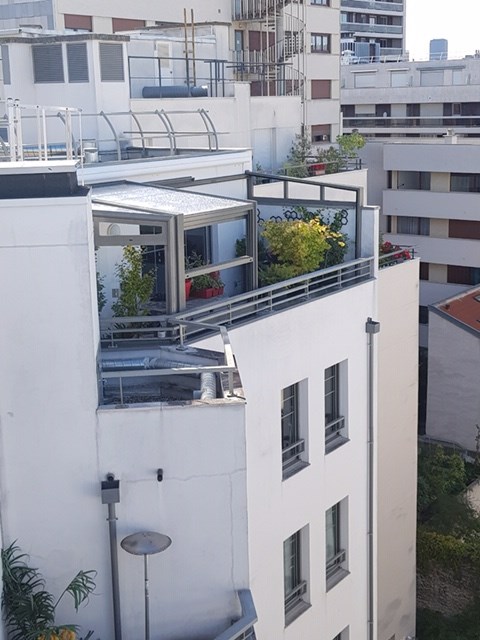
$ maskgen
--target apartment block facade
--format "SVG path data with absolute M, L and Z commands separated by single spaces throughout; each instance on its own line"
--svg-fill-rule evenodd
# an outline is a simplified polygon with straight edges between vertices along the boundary
M 341 73 L 343 126 L 346 134 L 356 128 L 367 138 L 443 136 L 448 128 L 465 137 L 478 137 L 480 129 L 480 104 L 478 97 L 480 82 L 480 58 L 474 57 L 457 60 L 407 61 L 383 64 L 342 65 Z
M 405 29 L 406 13 L 405 0 L 375 0 L 371 1 L 359 0 L 341 0 L 341 24 L 342 52 L 350 53 L 355 58 L 360 58 L 363 62 L 371 60 L 395 60 L 403 56 L 405 52 Z
M 366 146 L 364 159 L 379 178 L 371 183 L 370 198 L 382 206 L 384 239 L 396 244 L 413 246 L 421 260 L 420 271 L 420 303 L 421 345 L 426 346 L 427 340 L 428 306 L 462 292 L 480 282 L 479 240 L 480 218 L 478 214 L 479 192 L 478 180 L 480 168 L 477 161 L 478 145 L 474 138 L 463 139 L 454 135 L 448 135 L 441 139 L 399 139 L 394 142 L 369 142 Z
M 124 33 L 138 30 L 158 28 L 162 30 L 165 42 L 150 55 L 183 58 L 190 56 L 190 68 L 195 66 L 195 59 L 200 57 L 197 36 L 205 25 L 215 25 L 218 32 L 222 24 L 226 30 L 226 46 L 216 53 L 215 71 L 209 71 L 218 77 L 249 83 L 252 96 L 275 96 L 279 98 L 278 111 L 283 110 L 283 97 L 299 96 L 301 101 L 300 122 L 311 136 L 314 143 L 320 145 L 335 140 L 340 131 L 338 112 L 340 100 L 339 68 L 340 46 L 339 20 L 340 0 L 299 2 L 258 0 L 250 1 L 239 0 L 232 4 L 229 0 L 212 4 L 198 1 L 190 3 L 187 11 L 174 4 L 158 6 L 149 2 L 110 2 L 99 4 L 90 0 L 71 2 L 67 1 L 56 2 L 0 3 L 0 26 L 5 29 L 37 25 L 44 29 L 90 32 L 100 34 Z M 180 47 L 177 53 L 171 53 L 171 38 L 178 40 Z M 181 86 L 190 85 L 189 77 L 176 80 Z M 210 53 L 204 57 L 213 59 Z

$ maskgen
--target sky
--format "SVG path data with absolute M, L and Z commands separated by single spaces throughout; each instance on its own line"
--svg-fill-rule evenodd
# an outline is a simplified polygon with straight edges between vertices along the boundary
M 410 59 L 420 60 L 428 58 L 430 39 L 443 38 L 448 39 L 448 48 L 449 58 L 462 57 L 466 54 L 474 54 L 475 50 L 480 49 L 480 0 L 456 0 L 452 2 L 448 0 L 407 0 L 406 48 L 410 53 Z

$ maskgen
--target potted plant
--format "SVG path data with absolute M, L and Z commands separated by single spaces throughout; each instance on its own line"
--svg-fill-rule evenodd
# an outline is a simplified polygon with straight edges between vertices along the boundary
M 194 251 L 191 255 L 185 256 L 185 272 L 187 273 L 191 270 L 199 267 L 204 265 L 203 258 Z M 191 294 L 192 285 L 193 279 L 190 277 L 185 277 L 185 299 L 188 300 Z
M 196 276 L 192 279 L 191 288 L 191 293 L 192 297 L 203 298 L 209 298 L 224 294 L 224 284 L 221 280 L 219 271 L 213 271 L 212 273 Z

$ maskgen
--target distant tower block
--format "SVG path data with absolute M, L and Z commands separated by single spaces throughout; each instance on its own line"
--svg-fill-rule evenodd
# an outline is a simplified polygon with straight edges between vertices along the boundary
M 448 40 L 444 39 L 430 39 L 429 60 L 444 60 L 448 59 Z

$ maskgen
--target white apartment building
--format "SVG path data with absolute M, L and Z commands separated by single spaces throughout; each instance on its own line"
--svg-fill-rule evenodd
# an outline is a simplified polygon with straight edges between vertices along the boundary
M 468 57 L 458 60 L 408 61 L 389 63 L 361 64 L 343 64 L 341 70 L 341 104 L 344 132 L 349 133 L 355 128 L 368 138 L 405 137 L 435 137 L 444 135 L 447 129 L 453 129 L 463 136 L 478 137 L 480 121 L 480 103 L 478 98 L 480 85 L 480 57 Z
M 405 40 L 406 0 L 341 0 L 341 26 L 342 52 L 362 61 L 397 60 L 405 54 Z
M 202 67 L 201 43 L 196 41 L 208 24 L 218 39 L 223 26 L 226 47 L 221 46 L 213 59 L 211 53 L 203 57 L 213 64 L 205 63 L 210 79 L 248 82 L 253 96 L 252 111 L 263 112 L 262 96 L 275 96 L 275 114 L 288 112 L 288 96 L 298 96 L 301 103 L 300 122 L 317 144 L 334 142 L 340 131 L 338 112 L 340 97 L 339 70 L 340 43 L 339 24 L 340 0 L 297 2 L 286 0 L 238 0 L 233 3 L 229 0 L 213 3 L 196 0 L 187 7 L 170 3 L 155 4 L 144 0 L 133 3 L 128 1 L 99 3 L 92 0 L 50 2 L 44 0 L 26 3 L 0 2 L 0 26 L 4 29 L 28 28 L 34 25 L 47 29 L 108 34 L 159 28 L 163 31 L 151 53 L 131 54 L 163 58 L 162 68 L 164 82 L 184 58 L 188 57 L 186 78 L 176 77 L 177 85 L 184 88 L 194 84 L 196 66 Z M 154 64 L 150 66 L 151 85 L 158 86 Z M 177 37 L 178 47 L 172 51 L 171 44 Z M 261 147 L 266 144 L 263 137 L 255 146 Z M 184 108 L 178 98 L 176 109 Z
M 430 307 L 429 338 L 429 365 L 426 434 L 438 440 L 454 442 L 462 448 L 474 453 L 477 449 L 480 423 L 479 374 L 480 352 L 480 288 L 476 287 L 440 302 Z
M 426 346 L 427 340 L 428 306 L 457 294 L 480 282 L 480 224 L 479 207 L 480 201 L 478 180 L 480 171 L 478 159 L 479 146 L 476 139 L 449 135 L 441 139 L 399 139 L 389 142 L 368 142 L 362 155 L 376 180 L 372 180 L 369 191 L 371 202 L 382 206 L 384 238 L 395 244 L 413 246 L 421 260 L 420 271 L 420 299 L 421 345 Z
M 378 211 L 365 201 L 365 171 L 316 178 L 307 182 L 285 179 L 258 185 L 244 173 L 252 166 L 248 150 L 188 151 L 170 155 L 90 162 L 78 170 L 72 160 L 5 162 L 0 165 L 1 250 L 2 278 L 0 289 L 4 305 L 0 373 L 0 425 L 2 446 L 0 518 L 4 546 L 16 539 L 55 589 L 79 569 L 97 569 L 97 594 L 79 614 L 80 623 L 101 639 L 126 637 L 142 634 L 143 579 L 141 559 L 128 555 L 108 536 L 107 504 L 115 504 L 117 541 L 137 531 L 157 531 L 172 537 L 172 546 L 149 562 L 152 637 L 165 640 L 182 637 L 224 640 L 277 639 L 382 640 L 415 636 L 415 510 L 418 262 L 412 259 L 378 270 Z M 256 210 L 264 219 L 296 204 L 345 211 L 350 247 L 345 263 L 260 289 L 256 283 Z M 135 325 L 135 319 L 98 320 L 96 270 L 107 276 L 106 293 L 115 295 L 109 253 L 126 244 L 161 247 L 164 254 L 165 310 Z M 185 301 L 183 254 L 190 230 L 210 244 L 211 268 L 218 268 L 227 285 L 224 298 L 203 304 Z M 27 135 L 28 120 L 23 137 L 17 129 L 9 144 L 36 155 L 44 148 L 41 135 L 36 149 Z M 248 255 L 237 257 L 234 244 L 243 230 Z M 118 557 L 118 575 L 111 569 L 110 554 Z M 71 615 L 61 609 L 61 619 L 70 622 Z

